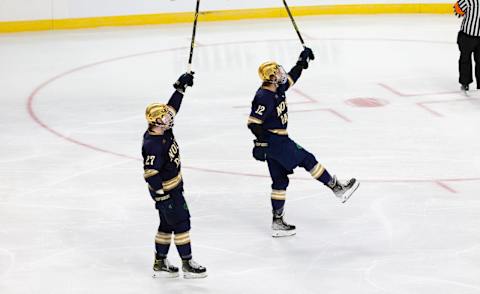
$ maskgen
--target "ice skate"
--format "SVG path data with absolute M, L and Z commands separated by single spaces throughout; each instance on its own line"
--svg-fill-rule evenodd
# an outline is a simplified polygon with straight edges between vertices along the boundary
M 461 85 L 461 90 L 462 94 L 463 94 L 468 97 L 469 97 L 469 85 Z
M 345 203 L 352 195 L 357 189 L 358 188 L 360 183 L 354 178 L 350 179 L 349 181 L 345 183 L 341 183 L 341 182 L 337 180 L 336 176 L 333 176 L 332 179 L 328 185 L 332 190 L 337 198 L 343 203 Z
M 282 237 L 291 236 L 296 234 L 296 229 L 295 225 L 292 225 L 285 222 L 283 218 L 283 213 L 280 215 L 274 213 L 272 224 L 272 237 Z
M 179 269 L 169 263 L 168 259 L 159 259 L 155 258 L 155 261 L 153 267 L 153 272 L 154 270 L 153 277 L 156 278 L 174 278 L 179 277 Z
M 204 278 L 208 276 L 206 268 L 198 264 L 194 261 L 191 259 L 189 260 L 184 260 L 183 263 L 182 269 L 184 274 L 184 278 L 187 279 L 191 279 Z

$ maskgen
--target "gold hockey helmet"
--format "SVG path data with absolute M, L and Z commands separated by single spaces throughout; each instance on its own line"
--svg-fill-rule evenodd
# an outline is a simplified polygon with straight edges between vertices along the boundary
M 173 123 L 174 113 L 170 107 L 165 104 L 159 103 L 152 103 L 147 106 L 145 113 L 147 121 L 149 125 L 158 126 L 162 127 L 164 130 L 169 129 L 173 127 Z
M 258 69 L 258 73 L 260 78 L 263 82 L 274 83 L 282 84 L 286 82 L 287 80 L 287 75 L 283 67 L 274 61 L 268 61 L 261 64 Z

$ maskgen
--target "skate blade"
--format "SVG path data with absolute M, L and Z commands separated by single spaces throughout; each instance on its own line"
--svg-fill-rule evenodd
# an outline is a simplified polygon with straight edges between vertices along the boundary
M 272 231 L 272 237 L 276 238 L 292 236 L 296 234 L 296 231 L 294 230 L 285 231 L 281 230 L 276 230 Z
M 342 201 L 340 202 L 344 203 L 349 199 L 358 188 L 360 184 L 360 183 L 357 179 L 355 183 L 344 195 L 343 194 Z
M 184 272 L 184 278 L 187 279 L 195 279 L 206 278 L 208 276 L 207 272 L 201 273 L 194 273 Z
M 154 272 L 152 276 L 154 278 L 163 278 L 167 279 L 172 278 L 176 278 L 180 276 L 179 273 L 180 272 L 173 272 L 157 271 L 159 272 L 155 271 Z

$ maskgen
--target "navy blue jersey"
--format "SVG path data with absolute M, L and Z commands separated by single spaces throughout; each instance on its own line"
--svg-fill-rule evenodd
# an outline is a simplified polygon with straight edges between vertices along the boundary
M 154 134 L 148 130 L 144 133 L 143 139 L 142 152 L 144 163 L 144 177 L 149 187 L 152 197 L 156 198 L 175 189 L 182 189 L 183 183 L 181 172 L 181 165 L 179 147 L 172 130 L 171 129 L 166 131 L 161 135 Z M 173 109 L 175 114 L 178 112 L 184 95 L 176 90 L 170 99 L 167 105 Z
M 288 117 L 288 110 L 286 98 L 286 94 L 285 93 L 294 82 L 292 78 L 289 76 L 288 82 L 279 86 L 275 92 L 264 88 L 263 87 L 258 89 L 252 102 L 251 111 L 248 121 L 248 123 L 261 124 L 264 131 L 281 135 L 287 135 Z

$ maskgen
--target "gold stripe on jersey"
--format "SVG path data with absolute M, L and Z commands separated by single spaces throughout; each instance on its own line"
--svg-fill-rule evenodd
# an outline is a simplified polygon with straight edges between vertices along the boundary
M 190 239 L 189 232 L 184 232 L 186 233 L 175 234 L 174 241 L 176 245 L 184 245 L 190 243 Z
M 288 76 L 288 80 L 290 87 L 294 85 L 295 83 L 291 76 L 289 74 Z
M 286 200 L 286 191 L 284 190 L 272 190 L 271 197 L 271 199 L 276 200 Z
M 144 170 L 144 178 L 146 179 L 156 175 L 160 172 L 159 171 L 154 169 L 148 169 Z
M 155 239 L 155 243 L 159 244 L 168 245 L 171 243 L 171 233 L 157 232 Z
M 257 118 L 250 116 L 249 117 L 247 123 L 248 124 L 252 123 L 255 124 L 263 124 L 263 121 Z
M 286 129 L 269 129 L 268 131 L 275 134 L 280 135 L 288 135 L 288 133 Z
M 163 182 L 162 184 L 164 191 L 168 191 L 172 190 L 178 186 L 181 182 L 182 180 L 182 176 L 180 172 L 177 176 L 169 180 Z
M 324 173 L 325 169 L 320 163 L 317 163 L 311 171 L 310 169 L 310 172 L 313 178 L 317 179 Z

